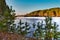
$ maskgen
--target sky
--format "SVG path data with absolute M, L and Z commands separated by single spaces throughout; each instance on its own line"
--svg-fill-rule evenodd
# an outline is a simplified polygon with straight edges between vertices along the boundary
M 12 6 L 14 10 L 15 10 L 17 15 L 20 15 L 18 14 L 23 15 L 25 15 L 23 14 L 29 13 L 33 11 L 40 10 L 47 9 L 55 7 L 60 7 L 60 0 L 6 0 L 6 3 L 10 6 Z

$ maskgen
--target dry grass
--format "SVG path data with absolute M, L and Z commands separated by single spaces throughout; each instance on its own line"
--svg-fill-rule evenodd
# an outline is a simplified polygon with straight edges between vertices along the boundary
M 26 39 L 31 40 L 37 40 L 33 38 L 26 38 L 22 35 L 15 34 L 13 33 L 1 32 L 0 33 L 0 40 L 28 40 Z

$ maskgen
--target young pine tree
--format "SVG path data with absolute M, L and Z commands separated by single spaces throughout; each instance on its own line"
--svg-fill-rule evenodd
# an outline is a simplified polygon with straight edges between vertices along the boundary
M 25 35 L 26 34 L 31 33 L 29 31 L 31 27 L 29 26 L 28 22 L 25 22 L 25 30 L 23 31 Z
M 57 26 L 56 22 L 54 22 L 54 27 L 53 25 L 54 34 L 53 32 L 54 36 L 54 40 L 57 40 L 58 36 L 57 35 L 57 30 L 58 24 Z
M 37 23 L 37 29 L 35 31 L 34 36 L 37 37 L 37 40 L 42 40 L 43 30 L 42 31 L 43 24 L 43 20 L 40 24 L 40 22 Z
M 25 23 L 22 23 L 21 19 L 18 24 L 17 29 L 16 29 L 18 34 L 22 34 L 22 25 Z
M 27 22 L 23 23 L 22 23 L 21 19 L 17 28 L 18 33 L 22 35 L 25 35 L 29 33 L 29 28 L 30 30 L 29 24 Z
M 8 32 L 9 31 L 9 28 L 12 23 L 14 22 L 15 14 L 14 13 L 13 14 L 11 14 L 12 10 L 9 8 L 9 6 L 6 4 L 5 0 L 0 0 L 0 31 L 4 31 L 5 32 L 5 31 Z M 13 14 L 14 14 L 14 15 Z
M 53 40 L 57 40 L 57 28 L 58 26 L 55 21 L 53 25 L 52 22 L 52 18 L 51 17 L 47 17 L 45 20 L 45 25 L 46 23 L 45 28 L 45 40 L 52 40 L 53 37 L 55 39 Z
M 47 17 L 45 20 L 45 25 L 46 23 L 45 28 L 45 40 L 52 40 L 51 31 L 52 27 L 52 23 L 50 22 L 52 22 L 52 18 L 51 17 Z

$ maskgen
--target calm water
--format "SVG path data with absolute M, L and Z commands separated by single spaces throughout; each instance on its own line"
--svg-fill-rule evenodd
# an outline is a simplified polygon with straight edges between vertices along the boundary
M 32 38 L 33 31 L 36 29 L 32 28 L 32 24 L 35 23 L 40 22 L 45 20 L 45 17 L 17 17 L 15 21 L 16 25 L 18 23 L 21 18 L 22 22 L 28 22 L 29 23 L 31 27 L 30 31 L 32 32 L 28 34 L 27 35 L 27 36 L 31 36 Z M 56 22 L 59 26 L 59 28 L 58 26 L 58 31 L 60 31 L 60 25 L 59 25 L 60 23 L 60 17 L 53 17 L 52 19 L 52 23 Z M 58 39 L 59 40 L 60 40 L 60 38 Z M 43 23 L 44 23 L 44 22 L 43 21 Z
M 16 25 L 18 23 L 21 18 L 22 22 L 28 22 L 30 24 L 39 22 L 44 21 L 45 17 L 17 17 L 15 21 Z M 58 26 L 58 31 L 60 31 L 60 25 L 59 25 L 60 23 L 60 17 L 53 17 L 52 19 L 52 23 L 56 22 L 59 26 L 59 28 Z

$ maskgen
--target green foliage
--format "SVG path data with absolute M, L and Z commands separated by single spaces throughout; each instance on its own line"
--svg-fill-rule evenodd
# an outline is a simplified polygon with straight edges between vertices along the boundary
M 25 34 L 30 33 L 28 31 L 30 28 L 28 23 L 26 21 L 25 24 Z
M 50 17 L 46 17 L 45 22 L 45 23 L 44 25 L 42 20 L 41 24 L 39 21 L 37 24 L 37 28 L 34 33 L 34 37 L 37 37 L 37 39 L 38 40 L 38 39 L 41 40 L 42 36 L 44 39 L 45 40 L 52 40 L 53 37 L 55 39 L 53 40 L 57 40 L 58 36 L 57 35 L 57 30 L 58 24 L 57 26 L 56 22 L 52 23 L 52 18 Z M 32 26 L 35 28 L 36 25 Z M 40 38 L 41 39 L 39 39 L 39 38 Z
M 14 21 L 15 15 L 12 15 L 15 13 L 11 14 L 13 10 L 10 10 L 9 6 L 7 5 L 6 4 L 5 0 L 0 0 L 0 28 L 1 30 L 0 31 L 4 31 L 3 30 L 7 32 L 9 31 L 10 24 L 11 25 Z
M 25 35 L 29 33 L 30 32 L 28 32 L 30 28 L 28 23 L 27 22 L 23 23 L 22 23 L 21 19 L 19 23 L 18 22 L 17 32 L 18 34 Z M 24 26 L 23 27 L 23 25 L 24 25 Z
M 58 26 L 55 21 L 53 25 L 52 22 L 52 18 L 51 17 L 47 17 L 45 20 L 46 25 L 45 26 L 45 34 L 46 32 L 45 37 L 46 39 L 44 40 L 52 40 L 53 37 L 55 40 L 57 40 L 57 36 L 56 32 L 57 34 L 57 28 Z
M 33 26 L 34 29 L 36 25 L 35 23 L 32 24 Z
M 58 38 L 57 34 L 57 30 L 58 24 L 57 26 L 55 21 L 54 24 L 54 29 L 53 27 L 54 31 L 54 39 L 57 40 L 57 36 Z
M 24 23 L 23 24 L 21 20 L 20 20 L 17 27 L 17 32 L 18 34 L 22 34 L 22 28 L 23 30 L 22 26 Z
M 12 33 L 16 33 L 16 24 L 12 24 L 9 28 L 9 32 Z
M 51 35 L 52 23 L 51 24 L 52 20 L 51 17 L 47 17 L 45 20 L 46 25 L 45 26 L 45 34 L 46 32 L 45 37 L 46 39 L 44 40 L 51 40 L 52 36 Z
M 43 28 L 43 20 L 40 24 L 40 22 L 37 23 L 37 29 L 35 31 L 34 36 L 38 38 L 36 39 L 38 40 L 39 37 L 40 39 L 41 40 L 43 33 L 42 26 Z
M 12 10 L 12 5 L 10 9 L 8 6 L 8 4 L 7 6 L 5 0 L 0 0 L 0 31 L 9 32 L 16 33 L 20 34 L 25 35 L 29 33 L 30 33 L 29 30 L 30 28 L 28 23 L 27 22 L 23 23 L 22 23 L 21 19 L 19 23 L 18 22 L 18 26 L 17 28 L 15 23 L 14 25 L 15 12 L 14 14 L 15 10 Z M 41 39 L 44 34 L 45 36 L 44 37 L 45 39 L 43 40 L 52 40 L 53 37 L 55 40 L 57 40 L 58 35 L 57 37 L 58 32 L 57 34 L 57 28 L 58 26 L 55 21 L 53 25 L 52 22 L 52 18 L 50 17 L 46 17 L 45 21 L 45 25 L 44 25 L 43 24 L 43 20 L 40 24 L 40 22 L 37 23 L 37 28 L 34 33 L 34 36 L 40 38 Z M 34 29 L 36 26 L 36 24 L 34 22 L 33 25 L 32 25 Z M 56 15 L 55 11 L 53 11 L 55 15 L 56 17 Z M 44 26 L 45 28 L 43 29 L 42 27 Z M 39 15 L 34 15 L 37 16 Z M 44 33 L 45 31 L 45 35 Z M 44 11 L 44 13 L 45 13 L 45 12 Z M 49 13 L 48 14 L 49 16 Z M 11 25 L 12 25 L 12 26 L 11 27 Z M 25 26 L 22 26 L 23 25 Z M 23 29 L 24 29 L 24 30 L 23 31 Z M 44 30 L 44 31 L 43 32 L 43 30 Z M 52 30 L 52 31 L 51 32 L 51 30 Z M 59 34 L 60 34 L 60 33 L 59 32 Z

